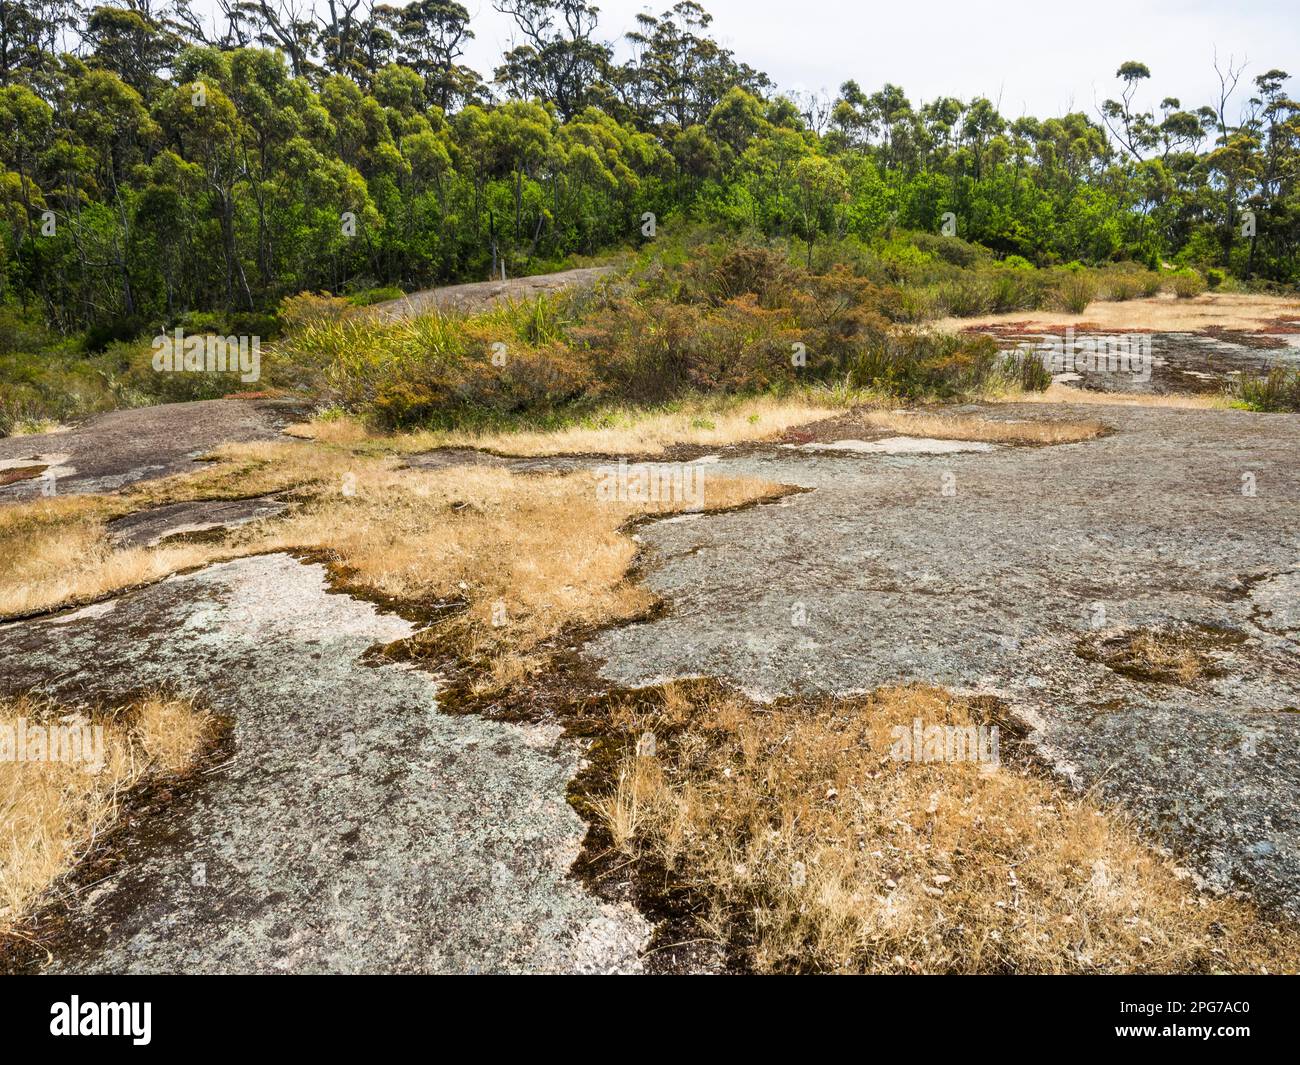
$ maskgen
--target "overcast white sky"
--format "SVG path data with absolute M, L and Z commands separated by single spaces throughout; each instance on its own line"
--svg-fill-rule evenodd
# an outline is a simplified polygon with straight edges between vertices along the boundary
M 1166 96 L 1178 96 L 1186 107 L 1208 102 L 1217 85 L 1213 69 L 1214 53 L 1249 60 L 1241 89 L 1247 90 L 1254 75 L 1279 67 L 1296 76 L 1288 85 L 1292 98 L 1300 96 L 1300 4 L 1295 0 L 1176 0 L 1090 0 L 1086 3 L 956 0 L 892 0 L 888 4 L 849 0 L 701 0 L 713 17 L 712 34 L 744 61 L 770 75 L 781 89 L 835 90 L 845 79 L 854 78 L 869 92 L 888 81 L 901 85 L 914 103 L 941 95 L 1000 98 L 1003 115 L 1056 115 L 1073 108 L 1094 111 L 1094 101 L 1118 93 L 1114 72 L 1128 58 L 1146 62 L 1153 74 L 1145 89 L 1146 103 L 1153 108 Z M 462 59 L 488 77 L 511 38 L 511 21 L 494 10 L 490 0 L 461 0 L 470 11 L 475 35 Z M 676 0 L 599 0 L 601 38 L 613 41 L 634 27 L 636 12 L 668 10 Z

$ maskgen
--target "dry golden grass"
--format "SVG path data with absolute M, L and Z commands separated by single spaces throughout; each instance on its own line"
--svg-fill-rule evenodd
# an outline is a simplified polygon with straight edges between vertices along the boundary
M 15 422 L 10 428 L 9 435 L 15 437 L 70 432 L 70 427 L 49 419 L 26 419 Z
M 107 538 L 105 524 L 113 518 L 148 506 L 192 498 L 223 497 L 218 469 L 209 469 L 190 478 L 171 478 L 119 497 L 81 495 L 33 499 L 27 502 L 0 507 L 0 617 L 19 616 L 60 606 L 93 601 L 116 591 L 161 579 L 169 574 L 210 561 L 214 553 L 208 548 L 188 545 L 116 549 Z
M 27 729 L 62 725 L 101 730 L 99 743 L 85 743 L 77 760 L 46 757 L 42 760 L 0 759 L 0 903 L 0 935 L 14 931 L 30 908 L 89 851 L 117 817 L 124 794 L 147 778 L 186 772 L 216 730 L 212 715 L 196 708 L 192 699 L 155 693 L 113 710 L 74 713 L 37 695 L 0 701 L 0 732 L 17 739 L 21 720 Z M 96 749 L 101 757 L 88 757 Z
M 183 544 L 117 548 L 107 538 L 106 525 L 113 518 L 153 506 L 202 499 L 227 499 L 291 490 L 337 495 L 344 473 L 360 462 L 341 449 L 275 442 L 266 444 L 231 445 L 216 449 L 213 463 L 198 473 L 146 482 L 125 493 L 111 496 L 83 495 L 41 498 L 0 508 L 0 618 L 94 601 L 114 592 L 159 580 L 169 574 L 249 551 L 218 544 Z
M 930 688 L 902 688 L 818 705 L 759 707 L 707 685 L 667 688 L 652 711 L 630 699 L 612 720 L 625 735 L 657 734 L 658 756 L 628 756 L 609 795 L 595 801 L 616 845 L 635 856 L 652 854 L 707 901 L 706 932 L 717 939 L 746 942 L 760 971 L 1253 971 L 1295 967 L 1295 936 L 1272 930 L 1242 903 L 1200 898 L 1115 815 L 1005 766 L 986 773 L 969 763 L 901 764 L 889 760 L 890 728 L 914 719 L 965 726 L 978 709 Z M 495 468 L 401 469 L 401 459 L 343 435 L 336 441 L 257 443 L 222 447 L 211 469 L 158 482 L 119 497 L 59 498 L 0 509 L 0 610 L 33 609 L 101 596 L 184 566 L 266 550 L 312 549 L 331 559 L 343 584 L 416 606 L 459 600 L 465 609 L 429 632 L 479 670 L 476 693 L 501 692 L 548 667 L 550 639 L 565 631 L 626 620 L 650 606 L 650 593 L 627 577 L 636 550 L 625 525 L 641 514 L 680 511 L 682 503 L 601 502 L 593 473 L 530 477 Z M 104 522 L 141 504 L 285 491 L 296 505 L 284 516 L 232 530 L 224 542 L 115 551 L 104 538 Z M 201 732 L 155 706 L 136 711 L 122 781 L 142 762 L 173 772 Z M 34 871 L 24 883 L 46 883 L 85 849 L 69 834 L 61 845 L 48 828 L 24 836 Z M 706 481 L 704 507 L 715 510 L 776 495 L 777 485 L 720 478 Z M 100 832 L 126 784 L 66 800 L 70 822 Z M 56 777 L 32 790 L 62 797 L 65 781 Z
M 182 774 L 194 766 L 198 754 L 215 733 L 215 719 L 209 712 L 197 709 L 192 697 L 177 697 L 155 692 L 147 695 L 131 705 L 128 717 L 129 728 L 138 741 L 151 771 L 167 774 Z
M 1198 679 L 1204 671 L 1203 658 L 1193 649 L 1162 636 L 1158 633 L 1142 632 L 1128 644 L 1127 663 L 1131 669 L 1143 671 L 1153 676 L 1169 676 L 1184 684 L 1190 683 Z
M 0 582 L 0 616 L 19 616 L 52 608 L 58 605 L 92 601 L 122 589 L 156 581 L 168 575 L 208 561 L 212 552 L 193 546 L 115 549 L 108 544 L 101 521 L 90 519 L 46 527 L 39 534 L 24 541 L 0 534 L 0 564 L 4 575 Z
M 283 430 L 289 436 L 325 443 L 348 445 L 361 443 L 383 438 L 370 432 L 362 422 L 349 416 L 317 418 L 308 421 L 289 425 Z
M 1169 630 L 1145 628 L 1118 637 L 1100 641 L 1086 641 L 1080 646 L 1081 653 L 1096 658 L 1118 672 L 1144 680 L 1152 680 L 1189 685 L 1213 672 L 1214 660 L 1208 649 L 1234 640 L 1230 634 L 1206 629 Z
M 317 497 L 283 521 L 238 535 L 239 546 L 257 550 L 316 548 L 330 552 L 350 584 L 393 599 L 415 604 L 462 600 L 467 609 L 452 621 L 461 653 L 473 655 L 508 648 L 511 654 L 524 653 L 563 629 L 616 622 L 642 613 L 653 601 L 648 591 L 625 577 L 638 548 L 621 528 L 635 516 L 684 510 L 683 502 L 644 503 L 604 501 L 597 497 L 597 477 L 587 470 L 562 476 L 529 476 L 482 467 L 433 471 L 399 470 L 383 460 L 355 467 L 354 496 Z M 754 480 L 718 478 L 705 481 L 703 505 L 710 510 L 735 506 L 777 494 L 779 487 Z M 499 662 L 487 668 L 504 671 L 499 680 L 509 681 L 520 664 Z
M 913 721 L 963 727 L 986 723 L 979 708 L 940 689 L 918 686 L 881 689 L 867 697 L 762 707 L 705 683 L 666 687 L 653 704 L 628 698 L 614 713 L 614 722 L 629 744 L 613 789 L 593 802 L 617 848 L 669 871 L 703 901 L 701 933 L 719 942 L 741 943 L 758 971 L 982 973 L 1294 971 L 1300 958 L 1300 937 L 1266 923 L 1244 902 L 1199 895 L 1172 865 L 1145 845 L 1122 816 L 1008 764 L 984 767 L 972 762 L 902 762 L 891 758 L 895 725 L 910 731 Z M 632 740 L 649 732 L 656 737 L 656 756 L 635 753 Z
M 1030 420 L 1003 421 L 975 416 L 957 416 L 916 412 L 868 412 L 863 418 L 869 427 L 894 433 L 940 439 L 1019 444 L 1058 444 L 1078 442 L 1094 438 L 1106 429 L 1100 421 Z
M 949 332 L 1010 325 L 1025 325 L 1036 329 L 1086 324 L 1102 333 L 1132 331 L 1181 332 L 1200 332 L 1212 327 L 1250 331 L 1265 329 L 1277 318 L 1300 318 L 1300 299 L 1241 293 L 1207 293 L 1191 299 L 1179 299 L 1171 294 L 1125 301 L 1099 301 L 1091 303 L 1083 313 L 1041 310 L 1009 312 L 972 318 L 945 318 L 934 323 L 934 328 Z
M 1171 409 L 1233 409 L 1231 396 L 1215 393 L 1193 394 L 1180 393 L 1160 394 L 1094 391 L 1054 383 L 1043 391 L 1025 391 L 1002 397 L 989 397 L 990 402 L 1006 402 L 1166 408 Z
M 290 428 L 290 434 L 323 442 L 351 444 L 371 441 L 395 452 L 407 454 L 445 447 L 469 447 L 519 457 L 588 454 L 658 455 L 678 444 L 711 447 L 776 438 L 792 427 L 834 415 L 835 400 L 810 394 L 802 398 L 780 399 L 764 397 L 722 404 L 699 402 L 674 410 L 612 409 L 601 414 L 592 425 L 576 425 L 555 431 L 480 432 L 463 431 L 425 431 L 387 436 L 371 435 L 357 422 L 349 418 L 319 419 Z
M 430 471 L 400 469 L 396 456 L 364 457 L 335 446 L 288 442 L 234 445 L 218 450 L 219 462 L 197 474 L 158 482 L 125 496 L 41 499 L 0 509 L 0 611 L 13 614 L 84 602 L 164 576 L 176 569 L 268 550 L 308 549 L 323 552 L 346 585 L 416 606 L 459 600 L 466 608 L 438 635 L 484 667 L 480 689 L 505 687 L 544 667 L 547 657 L 533 649 L 564 629 L 614 622 L 645 611 L 653 597 L 627 576 L 637 547 L 621 528 L 636 516 L 685 510 L 686 500 L 639 503 L 601 500 L 591 471 L 558 477 L 522 476 L 498 469 L 471 468 Z M 211 725 L 184 701 L 153 698 L 95 719 L 105 727 L 106 770 L 94 775 L 63 764 L 0 764 L 0 821 L 5 827 L 4 851 L 0 855 L 0 929 L 17 920 L 27 906 L 76 861 L 115 815 L 122 794 L 149 772 L 182 772 Z M 297 505 L 283 519 L 241 527 L 223 543 L 114 549 L 105 535 L 105 521 L 144 503 L 292 488 Z M 704 481 L 702 505 L 712 510 L 776 495 L 780 488 L 760 482 L 718 478 Z M 0 721 L 50 716 L 56 709 L 28 700 L 0 709 Z
M 539 665 L 527 653 L 561 629 L 616 622 L 642 613 L 653 600 L 644 587 L 625 579 L 637 546 L 621 529 L 633 517 L 688 509 L 686 499 L 645 502 L 602 500 L 597 494 L 598 476 L 588 470 L 561 476 L 520 475 L 496 468 L 402 469 L 395 455 L 362 456 L 342 447 L 310 443 L 262 442 L 222 447 L 212 469 L 159 482 L 129 497 L 80 497 L 37 502 L 0 509 L 0 617 L 88 602 L 182 569 L 254 553 L 284 550 L 322 551 L 335 565 L 346 586 L 418 607 L 455 600 L 466 607 L 439 635 L 453 632 L 461 654 L 484 659 L 485 683 L 504 685 Z M 236 528 L 222 541 L 118 549 L 108 543 L 104 523 L 108 516 L 151 502 L 286 490 L 297 503 L 284 517 Z M 753 480 L 709 476 L 704 468 L 702 509 L 724 509 L 781 494 L 781 487 Z

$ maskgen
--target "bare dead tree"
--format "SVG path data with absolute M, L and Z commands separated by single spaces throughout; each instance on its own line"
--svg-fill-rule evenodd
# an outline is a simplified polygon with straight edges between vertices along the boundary
M 264 43 L 279 44 L 289 58 L 293 76 L 304 76 L 310 69 L 312 51 L 318 23 L 315 14 L 315 8 L 304 0 L 257 0 L 253 6 L 266 32 L 259 35 Z
M 1229 56 L 1225 66 L 1221 68 L 1216 48 L 1214 55 L 1214 69 L 1219 81 L 1219 92 L 1217 104 L 1215 108 L 1220 132 L 1221 143 L 1227 144 L 1228 130 L 1226 119 L 1226 112 L 1228 103 L 1237 86 L 1240 77 L 1248 64 L 1245 58 L 1240 65 L 1234 67 L 1234 57 Z

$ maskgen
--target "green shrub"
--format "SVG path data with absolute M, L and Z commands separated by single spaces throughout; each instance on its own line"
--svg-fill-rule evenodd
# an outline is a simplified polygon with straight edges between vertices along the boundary
M 1243 404 L 1253 410 L 1265 412 L 1300 412 L 1300 369 L 1290 370 L 1276 366 L 1266 374 L 1242 374 L 1236 386 L 1236 392 Z
M 497 304 L 489 310 L 474 316 L 474 320 L 495 329 L 503 339 L 512 338 L 533 345 L 557 342 L 564 338 L 566 329 L 575 319 L 575 294 L 563 293 L 526 299 L 509 299 Z
M 596 392 L 591 365 L 564 342 L 527 343 L 507 329 L 509 309 L 490 315 L 464 318 L 433 314 L 406 321 L 387 323 L 349 316 L 311 321 L 284 337 L 263 360 L 267 378 L 278 386 L 304 390 L 346 410 L 368 414 L 381 426 L 394 428 L 425 424 L 454 424 L 492 415 L 547 411 Z
M 1076 314 L 1082 314 L 1096 296 L 1096 286 L 1091 276 L 1082 269 L 1072 269 L 1068 266 L 1056 279 L 1054 289 L 1057 301 L 1064 310 Z
M 1052 373 L 1041 357 L 1031 352 L 1022 352 L 1010 357 L 1014 359 L 1014 370 L 1021 388 L 1027 391 L 1044 391 L 1052 384 Z
M 347 298 L 350 303 L 355 306 L 368 306 L 378 303 L 402 298 L 405 294 L 399 286 L 381 286 L 367 288 L 350 293 Z
M 939 286 L 936 296 L 937 303 L 950 315 L 956 317 L 972 317 L 989 313 L 993 310 L 995 295 L 992 285 L 988 279 L 976 273 L 961 274 L 956 280 L 943 283 Z
M 18 352 L 28 352 L 49 351 L 61 345 L 62 339 L 37 319 L 34 312 L 25 315 L 17 306 L 0 305 L 0 355 Z
M 326 292 L 315 293 L 303 292 L 293 296 L 286 297 L 281 301 L 278 312 L 278 317 L 283 328 L 290 331 L 321 322 L 337 320 L 347 316 L 352 309 L 350 301 L 343 297 L 336 297 Z
M 991 270 L 988 275 L 993 313 L 1035 309 L 1042 304 L 1043 286 L 1039 273 L 1033 268 L 1004 267 Z
M 744 243 L 739 245 L 723 244 L 689 260 L 684 269 L 685 285 L 681 295 L 690 301 L 718 305 L 750 293 L 764 306 L 774 306 L 786 300 L 796 284 L 801 272 L 789 262 L 787 255 L 777 250 L 754 244 Z
M 880 280 L 899 285 L 920 284 L 925 281 L 937 257 L 909 242 L 896 239 L 883 244 L 878 253 L 881 275 Z
M 121 378 L 123 385 L 147 402 L 164 403 L 217 399 L 229 394 L 259 389 L 262 384 L 242 381 L 239 372 L 160 371 L 154 368 L 153 361 L 155 349 L 151 340 L 138 340 L 111 345 L 106 354 L 115 357 L 124 368 Z M 187 330 L 187 336 L 199 336 L 199 332 Z
M 907 399 L 953 396 L 984 389 L 1012 365 L 1019 374 L 1019 365 L 1014 356 L 1009 361 L 991 337 L 913 332 L 903 332 L 865 345 L 848 368 L 848 382 L 851 387 L 881 391 Z
M 123 353 L 124 346 L 113 344 L 103 353 L 88 356 L 62 342 L 42 351 L 0 353 L 0 436 L 6 436 L 25 426 L 49 423 L 68 423 L 93 414 L 149 402 L 150 398 L 129 375 L 130 363 Z
M 1146 273 L 1124 269 L 1107 270 L 1100 281 L 1106 298 L 1115 301 L 1125 301 L 1146 295 L 1149 282 Z
M 1205 279 L 1207 286 L 1211 289 L 1215 289 L 1221 286 L 1226 279 L 1226 273 L 1221 269 L 1215 268 L 1211 268 L 1206 271 Z
M 991 259 L 991 253 L 984 247 L 967 241 L 959 237 L 923 232 L 911 233 L 911 239 L 918 249 L 953 266 L 964 268 L 970 268 L 981 262 Z
M 1178 298 L 1194 298 L 1205 291 L 1205 281 L 1199 273 L 1190 269 L 1183 269 L 1170 274 L 1168 278 L 1170 287 Z
M 898 290 L 898 321 L 907 323 L 916 324 L 926 321 L 935 316 L 938 309 L 938 304 L 935 291 L 931 288 L 918 286 L 904 286 Z

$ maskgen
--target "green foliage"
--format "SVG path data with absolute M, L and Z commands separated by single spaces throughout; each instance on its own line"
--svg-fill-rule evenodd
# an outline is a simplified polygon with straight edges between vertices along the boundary
M 1204 292 L 1206 287 L 1206 282 L 1200 273 L 1190 269 L 1177 270 L 1168 276 L 1169 286 L 1178 298 L 1193 298 Z
M 1096 286 L 1091 276 L 1081 268 L 1074 268 L 1078 264 L 1072 264 L 1061 275 L 1055 286 L 1056 295 L 1062 308 L 1074 314 L 1082 314 L 1096 296 Z
M 726 240 L 665 249 L 671 268 L 656 256 L 644 258 L 632 272 L 602 290 L 510 303 L 470 316 L 434 314 L 398 323 L 378 323 L 309 294 L 286 302 L 281 319 L 294 322 L 265 360 L 272 383 L 283 388 L 302 389 L 384 426 L 492 424 L 557 416 L 604 402 L 665 403 L 693 393 L 736 394 L 779 392 L 812 385 L 887 392 L 912 398 L 950 396 L 989 389 L 1046 387 L 1050 380 L 1039 361 L 1001 352 L 988 338 L 942 338 L 896 326 L 901 293 L 839 266 L 811 274 L 780 248 Z
M 454 62 L 471 17 L 459 3 L 335 9 L 281 26 L 269 5 L 241 6 L 241 40 L 278 41 L 279 49 L 210 46 L 143 6 L 61 9 L 82 58 L 55 53 L 56 34 L 34 34 L 0 91 L 0 298 L 38 304 L 56 330 L 94 329 L 92 349 L 173 323 L 190 312 L 266 313 L 299 291 L 345 293 L 358 305 L 440 282 L 542 271 L 571 257 L 642 244 L 644 216 L 656 216 L 655 241 L 697 219 L 785 243 L 810 271 L 842 260 L 876 283 L 929 288 L 908 296 L 902 314 L 916 320 L 929 304 L 955 312 L 1033 306 L 1043 299 L 1043 285 L 987 276 L 973 283 L 957 272 L 1065 263 L 1097 265 L 1129 257 L 1156 267 L 1164 256 L 1222 282 L 1229 273 L 1293 281 L 1300 275 L 1300 127 L 1278 70 L 1256 78 L 1258 107 L 1208 145 L 1199 112 L 1171 108 L 1162 120 L 1130 111 L 1128 95 L 1101 108 L 1109 131 L 1082 113 L 1009 121 L 985 98 L 913 104 L 897 85 L 870 93 L 846 82 L 821 133 L 808 128 L 804 104 L 771 92 L 770 82 L 709 37 L 707 12 L 691 2 L 637 21 L 634 56 L 620 66 L 600 40 L 596 7 L 543 0 L 503 4 L 527 41 L 502 56 L 496 100 L 476 73 Z M 1147 76 L 1135 61 L 1119 71 L 1126 93 Z M 1113 290 L 1124 299 L 1141 288 L 1119 277 Z M 1247 238 L 1241 221 L 1248 208 L 1257 227 Z
M 1159 277 L 1151 272 L 1130 267 L 1107 268 L 1096 276 L 1097 287 L 1103 298 L 1116 301 L 1125 301 L 1136 298 L 1146 298 L 1155 295 L 1159 290 Z
M 1265 412 L 1300 412 L 1300 370 L 1275 367 L 1265 374 L 1242 374 L 1237 386 L 1238 395 L 1243 405 L 1253 410 Z
M 337 5 L 282 25 L 272 4 L 239 4 L 240 31 L 226 38 L 278 46 L 210 46 L 146 4 L 56 5 L 45 29 L 19 4 L 5 19 L 13 40 L 0 87 L 0 307 L 23 307 L 1 349 L 9 424 L 45 409 L 61 417 L 143 399 L 213 394 L 227 382 L 151 376 L 140 370 L 137 339 L 171 327 L 273 339 L 283 325 L 310 356 L 347 337 L 377 361 L 336 368 L 351 403 L 395 421 L 563 404 L 602 388 L 667 396 L 682 388 L 785 387 L 784 344 L 798 330 L 829 379 L 860 360 L 888 324 L 1057 306 L 1081 312 L 1091 299 L 1151 296 L 1164 280 L 1182 297 L 1230 284 L 1300 280 L 1300 123 L 1280 70 L 1259 75 L 1240 124 L 1169 100 L 1160 117 L 1134 110 L 1132 91 L 1152 73 L 1135 59 L 1119 68 L 1120 99 L 1103 101 L 1100 123 L 1085 113 L 1008 120 L 988 98 L 913 103 L 899 86 L 842 85 L 823 121 L 709 36 L 710 16 L 694 2 L 638 18 L 631 58 L 617 62 L 588 1 L 510 0 L 499 5 L 521 34 L 493 72 L 496 92 L 457 59 L 471 16 L 460 3 Z M 560 301 L 504 309 L 454 338 L 366 337 L 349 315 L 359 307 L 439 283 L 544 271 L 618 249 L 639 255 L 638 289 L 577 306 Z M 545 379 L 530 387 L 516 373 L 483 370 L 474 328 L 500 333 Z M 324 373 L 309 360 L 285 373 Z M 604 328 L 606 347 L 578 334 Z
M 0 437 L 51 423 L 60 423 L 89 414 L 147 402 L 148 398 L 137 391 L 129 373 L 131 365 L 129 355 L 116 344 L 101 354 L 88 355 L 75 343 L 54 334 L 16 308 L 0 305 Z
M 399 299 L 404 296 L 404 292 L 398 286 L 380 286 L 360 289 L 350 293 L 347 299 L 354 306 L 369 306 L 373 304 L 391 300 Z
M 1017 387 L 1033 390 L 1044 390 L 1050 382 L 1050 375 L 1039 358 L 1001 352 L 991 337 L 909 332 L 879 339 L 861 350 L 850 367 L 848 381 L 852 387 L 873 389 L 914 401 L 935 398 L 950 398 L 964 394 Z

